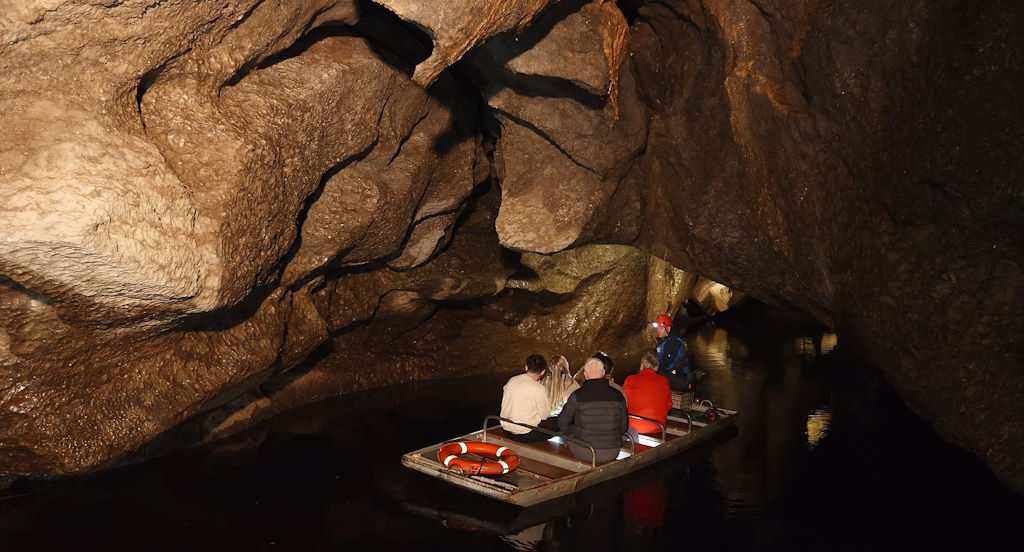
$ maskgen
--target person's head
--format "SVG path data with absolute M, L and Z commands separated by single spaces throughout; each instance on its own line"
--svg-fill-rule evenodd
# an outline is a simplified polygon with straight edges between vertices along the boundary
M 641 369 L 651 369 L 656 371 L 658 370 L 659 362 L 656 354 L 651 352 L 647 352 L 642 356 L 640 364 Z
M 526 372 L 536 379 L 538 379 L 544 375 L 547 367 L 547 363 L 543 356 L 536 354 L 532 354 L 526 358 Z
M 569 372 L 570 367 L 566 358 L 560 355 L 556 355 L 550 359 L 548 366 L 555 377 L 559 380 L 561 380 L 572 376 Z
M 604 378 L 605 372 L 604 363 L 598 358 L 591 357 L 587 359 L 583 366 L 583 372 L 585 380 Z
M 595 358 L 601 361 L 604 367 L 606 377 L 611 377 L 613 372 L 614 365 L 612 360 L 609 355 L 608 355 L 602 351 L 598 351 L 598 352 L 594 354 L 592 358 Z
M 671 330 L 672 324 L 672 318 L 667 314 L 660 314 L 652 324 L 652 326 L 656 332 L 659 338 L 663 338 L 667 336 Z

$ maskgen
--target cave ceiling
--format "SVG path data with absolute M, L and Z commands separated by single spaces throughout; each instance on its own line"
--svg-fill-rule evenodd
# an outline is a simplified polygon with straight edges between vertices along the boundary
M 515 351 L 556 342 L 581 355 L 595 346 L 642 349 L 637 330 L 654 314 L 690 300 L 714 312 L 742 295 L 807 312 L 836 330 L 842 343 L 878 366 L 907 403 L 948 439 L 977 454 L 1010 486 L 1024 490 L 1024 357 L 1021 153 L 1024 10 L 1017 1 L 802 2 L 709 0 L 445 1 L 386 0 L 29 2 L 0 0 L 0 478 L 79 473 L 107 467 L 182 422 L 231 403 L 209 427 L 208 437 L 226 434 L 291 405 L 372 386 L 507 368 Z M 490 339 L 519 345 L 498 352 L 469 345 Z

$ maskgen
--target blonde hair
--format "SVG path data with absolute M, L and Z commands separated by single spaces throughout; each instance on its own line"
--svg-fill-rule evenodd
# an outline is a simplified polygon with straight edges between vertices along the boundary
M 557 410 L 565 402 L 564 391 L 565 386 L 563 382 L 570 377 L 568 360 L 563 356 L 557 355 L 550 359 L 548 367 L 548 372 L 545 378 L 544 383 L 549 401 L 552 410 Z

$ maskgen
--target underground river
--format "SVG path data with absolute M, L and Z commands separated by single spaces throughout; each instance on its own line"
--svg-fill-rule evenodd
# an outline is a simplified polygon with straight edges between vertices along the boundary
M 773 549 L 842 550 L 983 548 L 1021 540 L 1015 523 L 1024 518 L 1024 498 L 1002 485 L 979 459 L 940 439 L 928 423 L 909 410 L 880 376 L 831 334 L 793 314 L 750 303 L 689 328 L 686 342 L 695 366 L 706 372 L 700 395 L 741 413 L 737 432 L 634 474 L 525 511 L 475 496 L 401 467 L 400 454 L 478 428 L 484 415 L 496 412 L 505 380 L 518 371 L 450 380 L 413 383 L 352 394 L 289 411 L 267 423 L 216 444 L 88 476 L 52 481 L 18 481 L 0 495 L 0 539 L 5 550 L 51 549 L 356 550 L 676 550 Z M 635 369 L 619 362 L 614 373 L 619 381 Z M 984 423 L 966 413 L 965 423 Z

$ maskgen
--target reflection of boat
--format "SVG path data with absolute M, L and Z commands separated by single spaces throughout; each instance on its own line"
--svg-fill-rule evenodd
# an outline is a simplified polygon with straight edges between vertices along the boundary
M 682 409 L 672 411 L 661 433 L 654 436 L 642 435 L 635 443 L 627 437 L 617 459 L 603 464 L 580 461 L 571 454 L 567 442 L 574 439 L 558 436 L 538 443 L 521 443 L 507 438 L 495 415 L 485 418 L 483 429 L 458 437 L 453 441 L 481 441 L 497 444 L 514 450 L 521 459 L 518 469 L 504 475 L 488 476 L 458 473 L 448 468 L 438 458 L 438 452 L 445 443 L 439 443 L 405 454 L 402 459 L 403 465 L 454 485 L 485 496 L 521 506 L 528 506 L 574 493 L 584 488 L 628 474 L 663 459 L 689 449 L 734 426 L 737 412 L 713 407 L 707 400 L 700 403 L 689 402 L 680 396 Z M 468 456 L 482 463 L 488 458 Z

